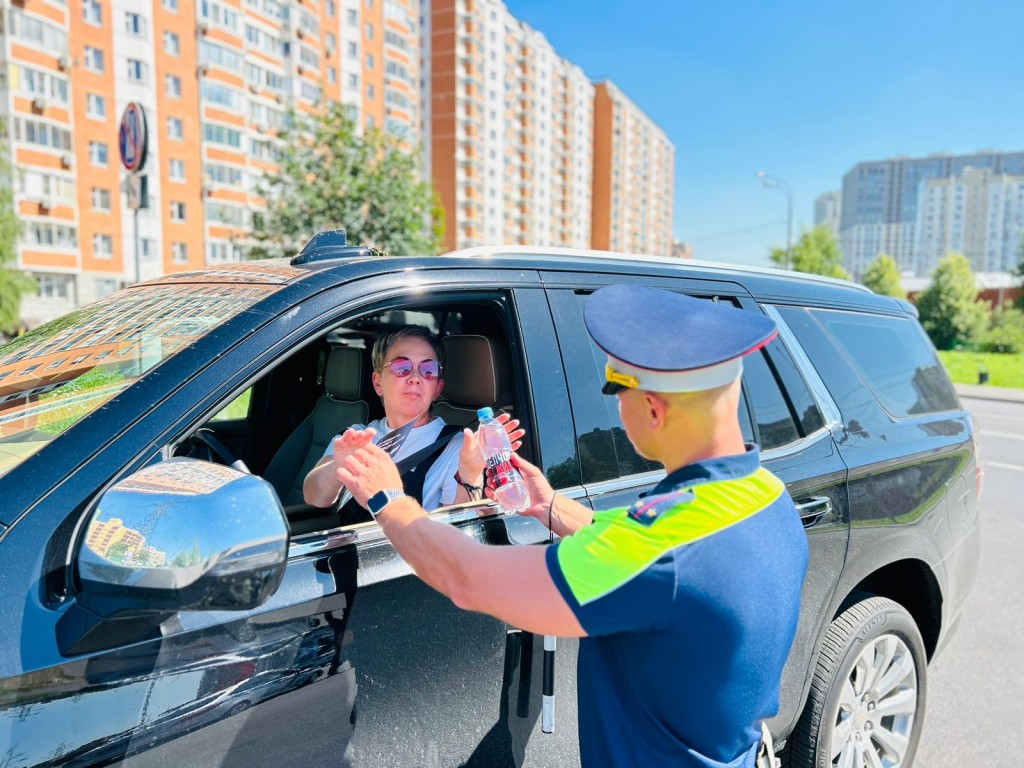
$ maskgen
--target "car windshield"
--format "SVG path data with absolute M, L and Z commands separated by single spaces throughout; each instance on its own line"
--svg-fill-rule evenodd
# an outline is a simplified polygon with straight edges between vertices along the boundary
M 280 287 L 268 284 L 170 284 L 137 285 L 47 323 L 0 347 L 0 476 L 5 474 L 77 422 L 91 414 L 146 373 L 193 341 Z

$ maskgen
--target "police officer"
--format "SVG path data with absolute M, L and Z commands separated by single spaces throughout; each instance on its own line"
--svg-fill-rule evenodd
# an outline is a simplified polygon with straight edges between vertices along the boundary
M 760 723 L 777 712 L 781 673 L 795 633 L 807 555 L 806 536 L 783 482 L 760 466 L 757 446 L 744 443 L 738 419 L 742 357 L 767 344 L 777 333 L 773 322 L 763 315 L 643 286 L 609 286 L 594 293 L 584 309 L 588 332 L 608 356 L 604 393 L 615 396 L 628 438 L 640 454 L 663 464 L 668 475 L 631 507 L 595 512 L 554 492 L 538 468 L 517 460 L 532 495 L 528 511 L 563 538 L 551 547 L 489 547 L 427 517 L 414 500 L 404 496 L 392 461 L 362 433 L 345 433 L 352 451 L 338 477 L 377 519 L 395 547 L 420 577 L 465 609 L 483 612 L 537 634 L 578 637 L 579 741 L 583 766 L 660 766 L 752 768 L 761 742 Z

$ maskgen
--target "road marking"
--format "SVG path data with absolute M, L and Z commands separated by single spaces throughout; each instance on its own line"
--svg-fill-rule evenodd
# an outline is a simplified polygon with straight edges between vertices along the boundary
M 1017 471 L 1024 472 L 1024 466 L 1020 466 L 1008 464 L 997 462 L 988 462 L 982 461 L 983 466 L 997 468 L 1012 470 Z
M 981 430 L 980 434 L 988 436 L 1011 439 L 1024 440 L 1024 435 L 1020 434 Z

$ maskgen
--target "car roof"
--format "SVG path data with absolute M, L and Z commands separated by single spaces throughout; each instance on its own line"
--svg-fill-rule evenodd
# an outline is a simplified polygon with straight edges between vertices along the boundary
M 304 260 L 301 264 L 281 258 L 235 263 L 164 276 L 146 284 L 249 282 L 280 285 L 299 283 L 324 285 L 342 280 L 401 270 L 465 269 L 469 266 L 479 268 L 529 269 L 550 272 L 643 274 L 646 270 L 658 275 L 670 271 L 682 278 L 737 282 L 756 299 L 764 302 L 814 305 L 885 312 L 892 314 L 915 314 L 913 307 L 905 302 L 879 295 L 852 281 L 767 267 L 598 250 L 526 245 L 485 245 L 451 251 L 440 256 L 399 256 L 353 248 L 351 254 L 337 255 L 327 249 L 311 258 L 308 250 L 303 252 Z

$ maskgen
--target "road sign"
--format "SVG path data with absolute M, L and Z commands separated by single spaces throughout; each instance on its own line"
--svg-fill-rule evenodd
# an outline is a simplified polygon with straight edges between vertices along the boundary
M 146 160 L 147 140 L 147 125 L 144 111 L 142 106 L 136 102 L 130 102 L 126 107 L 122 116 L 119 133 L 119 147 L 121 159 L 124 166 L 129 172 L 135 172 L 142 169 Z
M 148 192 L 147 175 L 143 174 L 132 173 L 127 176 L 125 183 L 125 189 L 127 201 L 127 207 L 131 210 L 148 209 Z

